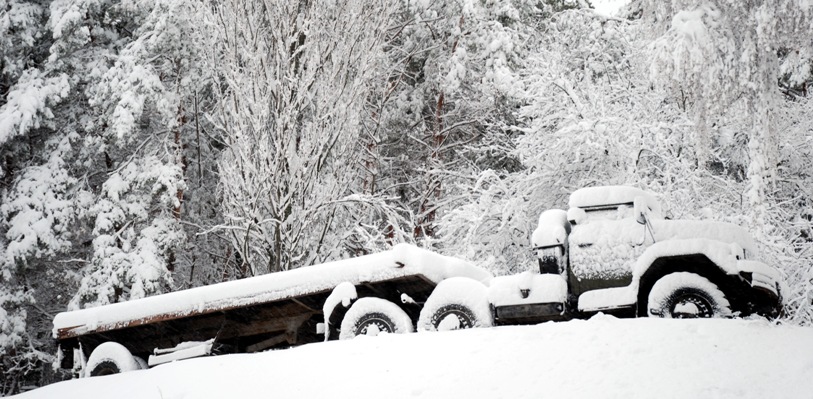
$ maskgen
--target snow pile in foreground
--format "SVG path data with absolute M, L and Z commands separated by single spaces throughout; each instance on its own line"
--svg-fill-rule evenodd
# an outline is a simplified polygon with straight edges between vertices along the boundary
M 187 360 L 125 374 L 58 383 L 18 396 L 22 399 L 57 398 L 166 398 L 313 398 L 317 397 L 392 398 L 541 398 L 803 398 L 813 393 L 813 329 L 774 325 L 761 320 L 703 320 L 621 319 L 600 315 L 590 320 L 445 332 L 388 335 L 307 345 L 294 349 L 246 355 L 234 355 Z

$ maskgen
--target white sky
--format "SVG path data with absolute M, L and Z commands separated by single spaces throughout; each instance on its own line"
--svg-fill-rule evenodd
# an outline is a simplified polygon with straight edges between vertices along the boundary
M 591 0 L 591 2 L 597 12 L 603 15 L 608 16 L 615 16 L 619 9 L 630 2 L 630 0 Z

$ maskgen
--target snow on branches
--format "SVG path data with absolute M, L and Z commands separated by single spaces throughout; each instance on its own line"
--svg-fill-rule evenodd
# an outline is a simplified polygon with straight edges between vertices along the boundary
M 148 157 L 128 164 L 110 176 L 103 185 L 103 194 L 85 213 L 96 221 L 93 230 L 93 256 L 84 271 L 79 290 L 69 306 L 74 309 L 84 306 L 95 306 L 143 297 L 161 291 L 172 283 L 172 277 L 168 269 L 173 249 L 183 242 L 185 236 L 177 221 L 169 210 L 176 205 L 177 197 L 173 194 L 184 185 L 180 168 L 176 165 L 162 163 L 158 158 Z
M 363 4 L 351 1 L 341 1 L 328 4 L 302 3 L 277 3 L 262 5 L 243 0 L 221 2 L 212 18 L 217 21 L 217 75 L 222 77 L 219 107 L 212 120 L 225 147 L 219 162 L 222 211 L 226 219 L 220 230 L 227 231 L 245 269 L 254 274 L 285 270 L 311 263 L 320 258 L 319 250 L 331 252 L 343 245 L 335 239 L 344 236 L 347 222 L 338 218 L 333 203 L 350 194 L 358 180 L 356 172 L 348 165 L 356 165 L 358 154 L 358 138 L 365 99 L 370 89 L 369 79 L 376 64 L 390 14 L 387 4 Z
M 656 28 L 666 30 L 651 46 L 652 57 L 651 74 L 654 83 L 667 88 L 685 111 L 692 113 L 699 139 L 695 145 L 701 161 L 709 160 L 709 151 L 719 132 L 721 120 L 741 103 L 749 122 L 744 128 L 748 141 L 749 162 L 747 166 L 747 174 L 750 186 L 747 195 L 754 227 L 759 230 L 768 223 L 766 206 L 767 196 L 774 190 L 780 151 L 775 113 L 781 100 L 778 84 L 780 71 L 778 54 L 784 52 L 809 54 L 813 46 L 809 39 L 813 26 L 813 9 L 794 0 L 746 2 L 715 1 L 700 3 L 693 1 L 644 1 L 644 15 L 654 20 Z M 672 13 L 671 22 L 666 23 Z
M 66 74 L 58 74 L 50 78 L 35 68 L 24 71 L 16 87 L 9 92 L 5 104 L 0 105 L 0 145 L 17 136 L 25 135 L 29 130 L 44 127 L 55 128 L 52 107 L 61 101 L 67 96 L 70 87 Z
M 70 175 L 64 159 L 71 150 L 70 140 L 66 137 L 61 140 L 43 165 L 34 165 L 24 169 L 15 181 L 9 194 L 9 200 L 0 205 L 1 224 L 6 226 L 6 237 L 8 241 L 0 263 L 1 278 L 10 279 L 15 267 L 24 267 L 29 259 L 35 257 L 52 256 L 70 247 L 71 232 L 70 225 L 75 220 L 73 190 L 76 179 Z M 54 147 L 53 143 L 45 147 Z

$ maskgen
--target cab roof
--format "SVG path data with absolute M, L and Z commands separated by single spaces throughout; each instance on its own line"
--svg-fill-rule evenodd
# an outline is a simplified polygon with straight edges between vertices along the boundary
M 633 203 L 636 197 L 643 197 L 651 210 L 659 213 L 661 208 L 659 203 L 652 193 L 634 187 L 626 186 L 600 186 L 596 187 L 588 187 L 580 189 L 572 193 L 569 202 L 569 206 L 579 208 L 590 208 Z

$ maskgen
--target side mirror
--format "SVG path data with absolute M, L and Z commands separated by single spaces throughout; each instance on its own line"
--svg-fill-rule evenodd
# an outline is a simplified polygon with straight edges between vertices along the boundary
M 647 224 L 647 217 L 649 210 L 645 197 L 639 196 L 640 197 L 635 197 L 634 202 L 634 213 L 636 222 L 640 224 Z

